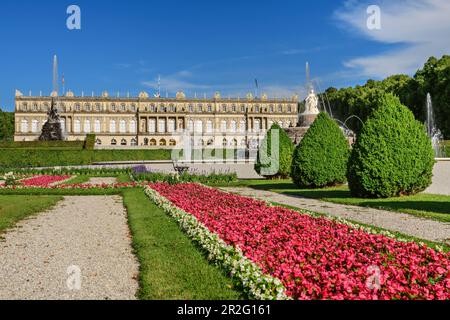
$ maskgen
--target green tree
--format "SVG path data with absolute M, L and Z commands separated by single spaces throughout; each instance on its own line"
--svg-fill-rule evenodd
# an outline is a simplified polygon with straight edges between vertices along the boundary
M 431 184 L 434 155 L 430 140 L 427 136 L 424 125 L 415 119 L 413 113 L 400 102 L 399 98 L 391 94 L 386 94 L 372 115 L 366 122 L 353 148 L 348 165 L 347 177 L 352 195 L 356 197 L 373 198 L 382 198 L 413 194 L 421 192 Z
M 294 144 L 283 129 L 277 124 L 273 124 L 262 141 L 258 153 L 257 160 L 254 166 L 256 172 L 261 175 L 270 178 L 284 178 L 289 177 L 291 168 L 293 149 L 294 151 Z
M 347 163 L 349 155 L 349 144 L 342 131 L 336 123 L 325 113 L 320 113 L 316 120 L 311 126 L 294 152 L 291 171 L 291 175 L 294 183 L 300 188 L 317 188 L 340 184 L 346 181 L 346 177 Z
M 3 112 L 0 108 L 0 140 L 3 141 L 12 141 L 14 138 L 14 113 L 10 112 Z

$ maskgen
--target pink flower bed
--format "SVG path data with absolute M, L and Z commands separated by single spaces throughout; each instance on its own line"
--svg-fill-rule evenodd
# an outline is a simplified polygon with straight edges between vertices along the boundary
M 408 243 L 402 242 L 383 235 L 376 235 L 324 218 L 318 218 L 279 207 L 269 207 L 264 202 L 223 192 L 194 184 L 183 184 L 173 185 L 158 183 L 150 186 L 178 207 L 193 215 L 211 231 L 215 233 L 228 244 L 240 248 L 246 257 L 259 265 L 264 272 L 280 279 L 285 286 L 287 294 L 296 299 L 450 299 L 450 253 L 442 253 L 412 242 Z
M 23 186 L 28 187 L 47 187 L 52 184 L 59 182 L 64 181 L 70 178 L 70 176 L 58 176 L 44 175 L 40 175 L 42 176 L 38 176 L 23 180 L 20 181 Z

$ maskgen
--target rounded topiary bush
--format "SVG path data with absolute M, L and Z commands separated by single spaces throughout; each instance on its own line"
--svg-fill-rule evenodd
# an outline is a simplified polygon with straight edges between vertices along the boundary
M 370 198 L 382 198 L 414 194 L 424 190 L 431 184 L 434 161 L 434 154 L 430 140 L 427 135 L 423 124 L 415 120 L 413 113 L 406 107 L 402 105 L 399 99 L 391 94 L 386 94 L 381 101 L 381 105 L 376 108 L 371 117 L 367 120 L 354 145 L 349 162 L 347 175 L 352 196 Z
M 261 142 L 256 162 L 254 166 L 256 172 L 261 175 L 270 178 L 285 178 L 289 177 L 293 151 L 294 149 L 294 145 L 292 141 L 285 132 L 278 124 L 274 124 L 269 130 L 264 138 Z M 277 144 L 272 147 L 273 142 Z
M 347 162 L 349 157 L 349 144 L 342 131 L 336 123 L 325 113 L 320 113 L 315 121 L 311 126 L 300 143 L 294 151 L 291 175 L 294 183 L 301 188 L 319 188 L 344 183 L 346 180 Z

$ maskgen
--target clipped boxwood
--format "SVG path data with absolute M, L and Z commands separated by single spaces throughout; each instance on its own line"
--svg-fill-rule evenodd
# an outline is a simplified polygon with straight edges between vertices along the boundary
M 294 147 L 293 143 L 284 130 L 277 124 L 273 124 L 262 141 L 260 147 L 254 167 L 255 171 L 262 176 L 270 178 L 285 178 L 290 176 L 290 169 Z M 277 150 L 275 145 L 272 151 L 272 140 L 274 140 L 273 142 L 279 141 Z M 278 151 L 272 154 L 272 152 L 276 150 Z M 275 139 L 277 135 L 279 139 Z
M 349 154 L 349 144 L 342 131 L 336 123 L 325 113 L 320 113 L 315 121 L 311 126 L 294 152 L 292 164 L 292 178 L 294 183 L 300 188 L 318 188 L 340 184 L 346 182 L 346 173 Z
M 413 113 L 406 107 L 402 105 L 399 99 L 391 94 L 386 94 L 381 101 L 381 105 L 377 107 L 372 115 L 366 122 L 359 135 L 352 151 L 348 167 L 348 180 L 352 196 L 370 198 L 383 198 L 413 194 L 423 191 L 432 183 L 432 171 L 435 161 L 431 142 L 426 133 L 424 125 L 415 119 Z

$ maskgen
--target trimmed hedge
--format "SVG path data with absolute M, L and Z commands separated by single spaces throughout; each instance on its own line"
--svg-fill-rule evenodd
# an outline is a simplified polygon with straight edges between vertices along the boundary
M 17 142 L 11 141 L 0 141 L 0 149 L 46 149 L 55 148 L 64 150 L 75 149 L 79 150 L 83 149 L 85 142 L 83 141 L 15 141 Z
M 65 150 L 43 149 L 3 149 L 0 153 L 0 168 L 15 168 L 38 167 L 81 165 L 89 165 L 95 162 L 122 161 L 157 160 L 171 160 L 171 150 L 79 150 Z
M 372 115 L 365 123 L 352 151 L 348 167 L 348 178 L 350 190 L 353 196 L 367 198 L 383 198 L 414 194 L 424 190 L 432 183 L 432 171 L 435 161 L 431 142 L 426 133 L 424 125 L 415 119 L 413 113 L 401 103 L 399 99 L 391 94 L 387 94 L 382 99 Z
M 84 149 L 89 150 L 94 150 L 96 139 L 96 135 L 94 134 L 87 134 L 86 137 L 84 144 Z
M 277 124 L 273 124 L 262 141 L 260 147 L 254 167 L 255 171 L 259 174 L 266 177 L 273 178 L 279 177 L 284 178 L 289 177 L 291 169 L 292 158 L 292 154 L 295 148 L 293 143 L 284 130 Z M 272 155 L 272 134 L 278 132 L 279 141 L 278 146 L 278 155 Z
M 318 188 L 340 184 L 346 182 L 346 176 L 347 164 L 350 152 L 348 142 L 339 126 L 325 113 L 320 113 L 315 121 L 311 126 L 294 152 L 292 164 L 292 171 L 291 175 L 294 183 L 300 188 Z

